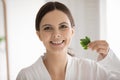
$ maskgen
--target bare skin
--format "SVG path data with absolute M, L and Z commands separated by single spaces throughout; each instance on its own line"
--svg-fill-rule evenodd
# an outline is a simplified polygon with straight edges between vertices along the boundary
M 67 59 L 66 55 L 58 55 L 60 54 L 56 55 L 50 55 L 49 57 L 49 54 L 46 54 L 43 61 L 44 61 L 44 63 L 48 71 L 49 72 L 52 79 L 53 80 L 64 80 L 65 78 L 66 69 L 67 63 Z
M 93 50 L 94 50 L 99 54 L 98 58 L 98 62 L 99 61 L 103 59 L 107 56 L 109 50 L 109 46 L 107 42 L 104 40 L 98 40 L 94 41 L 88 44 L 88 47 Z

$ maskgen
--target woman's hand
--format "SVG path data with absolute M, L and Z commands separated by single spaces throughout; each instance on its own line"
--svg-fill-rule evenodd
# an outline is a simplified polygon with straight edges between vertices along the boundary
M 93 50 L 94 50 L 99 53 L 98 60 L 99 61 L 103 59 L 107 56 L 109 50 L 109 46 L 107 42 L 104 40 L 97 40 L 95 41 L 94 41 L 88 44 L 88 47 Z

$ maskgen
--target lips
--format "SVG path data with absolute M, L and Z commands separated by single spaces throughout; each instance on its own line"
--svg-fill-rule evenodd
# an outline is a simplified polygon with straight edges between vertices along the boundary
M 56 45 L 60 45 L 65 41 L 63 40 L 59 41 L 50 41 L 51 44 Z

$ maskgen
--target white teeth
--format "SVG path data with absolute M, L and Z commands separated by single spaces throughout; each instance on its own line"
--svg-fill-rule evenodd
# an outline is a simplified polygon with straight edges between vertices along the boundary
M 64 41 L 52 41 L 52 43 L 57 44 L 59 44 L 63 42 Z

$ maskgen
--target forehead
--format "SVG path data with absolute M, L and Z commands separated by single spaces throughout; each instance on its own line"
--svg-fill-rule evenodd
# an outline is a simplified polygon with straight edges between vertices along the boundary
M 70 24 L 70 21 L 67 15 L 63 12 L 59 10 L 54 10 L 48 13 L 42 18 L 41 23 L 40 25 L 49 24 L 55 24 L 56 25 L 60 23 L 65 22 L 69 24 Z

